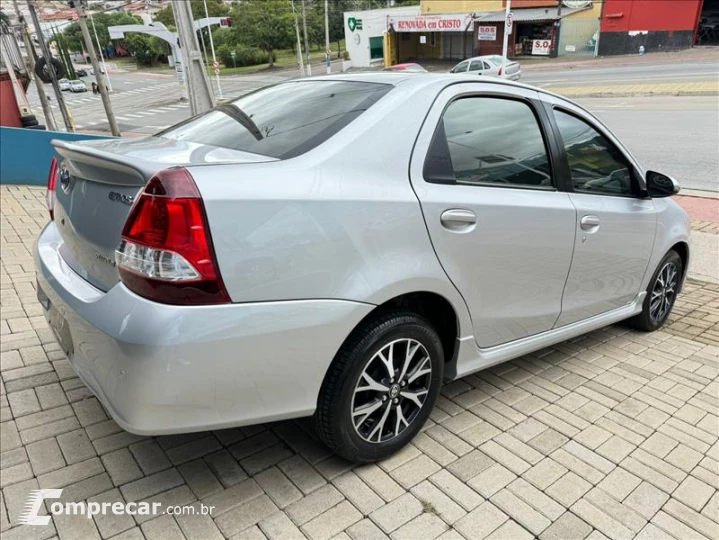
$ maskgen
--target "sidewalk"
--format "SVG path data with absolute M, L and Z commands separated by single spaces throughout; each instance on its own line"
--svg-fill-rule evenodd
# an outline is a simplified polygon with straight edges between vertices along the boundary
M 197 540 L 230 538 L 234 540 L 329 539 L 453 540 L 648 539 L 719 539 L 719 402 L 719 286 L 689 279 L 666 327 L 652 334 L 636 332 L 619 323 L 445 385 L 424 430 L 403 450 L 378 464 L 355 466 L 336 457 L 321 445 L 303 420 L 173 436 L 141 437 L 122 431 L 76 375 L 45 322 L 37 297 L 32 245 L 47 217 L 43 187 L 1 186 L 0 191 L 0 286 L 2 290 L 0 318 L 0 534 L 3 540 L 36 539 Z M 31 490 L 63 488 L 61 502 L 150 502 L 164 508 L 202 503 L 214 507 L 212 515 L 73 515 L 55 516 L 44 527 L 19 524 Z
M 588 97 L 598 98 L 607 97 L 633 97 L 662 95 L 667 96 L 710 96 L 719 95 L 719 81 L 705 81 L 699 82 L 659 83 L 635 84 L 619 84 L 588 86 L 552 86 L 545 89 L 550 92 L 571 98 Z
M 639 54 L 593 57 L 579 57 L 571 59 L 564 57 L 550 58 L 530 57 L 521 59 L 522 70 L 526 72 L 548 70 L 620 67 L 638 65 L 672 64 L 679 63 L 693 63 L 716 62 L 719 55 L 719 47 L 697 47 L 678 51 L 658 52 L 648 53 L 640 56 Z
M 692 227 L 691 248 L 692 255 L 689 267 L 689 276 L 704 281 L 719 284 L 719 195 L 713 194 L 704 197 L 676 195 L 675 199 L 685 210 L 689 215 Z

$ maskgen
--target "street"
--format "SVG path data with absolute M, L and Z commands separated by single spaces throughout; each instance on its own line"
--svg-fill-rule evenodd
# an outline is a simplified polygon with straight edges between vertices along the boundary
M 712 96 L 629 96 L 623 97 L 592 98 L 579 96 L 575 99 L 607 124 L 647 169 L 654 169 L 675 176 L 684 188 L 709 191 L 719 191 L 719 117 L 717 113 L 717 98 Z M 660 85 L 677 82 L 714 83 L 719 77 L 719 65 L 714 62 L 666 63 L 623 65 L 595 68 L 577 67 L 573 69 L 528 66 L 521 82 L 561 93 L 576 88 L 609 90 L 642 87 L 648 83 Z M 189 104 L 180 100 L 179 88 L 172 73 L 131 71 L 111 74 L 113 108 L 123 134 L 153 134 L 189 117 Z M 66 92 L 65 97 L 78 131 L 109 132 L 100 97 L 89 92 L 78 94 Z M 296 77 L 296 70 L 280 71 L 221 77 L 222 97 L 229 98 L 237 97 L 259 88 Z M 37 104 L 36 93 L 31 90 L 31 100 Z M 213 89 L 217 93 L 216 80 L 212 78 Z M 55 107 L 56 121 L 62 120 Z M 315 71 L 321 73 L 322 68 L 316 66 Z

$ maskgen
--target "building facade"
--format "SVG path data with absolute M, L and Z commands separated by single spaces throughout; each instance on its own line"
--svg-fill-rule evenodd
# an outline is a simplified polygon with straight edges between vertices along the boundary
M 698 43 L 719 42 L 719 0 L 511 0 L 511 23 L 508 27 L 505 21 L 506 0 L 423 0 L 419 6 L 345 13 L 345 37 L 353 66 L 364 67 L 373 65 L 442 60 L 458 61 L 471 56 L 502 54 L 505 29 L 509 31 L 508 42 L 508 58 L 533 56 L 589 56 L 637 53 L 642 45 L 646 52 L 686 48 Z
M 599 54 L 605 55 L 637 53 L 642 45 L 647 52 L 688 48 L 695 44 L 703 7 L 710 5 L 712 0 L 654 0 L 650 2 L 637 0 L 606 0 L 601 21 L 601 30 L 599 44 Z

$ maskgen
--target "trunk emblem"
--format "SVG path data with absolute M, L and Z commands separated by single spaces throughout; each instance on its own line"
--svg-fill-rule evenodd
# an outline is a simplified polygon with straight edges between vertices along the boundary
M 116 202 L 120 202 L 127 205 L 132 205 L 134 201 L 134 197 L 117 192 L 113 191 L 109 191 L 108 198 L 112 201 Z
M 60 181 L 60 185 L 64 193 L 68 194 L 71 189 L 71 177 L 69 172 L 67 168 L 63 167 L 60 171 L 59 177 Z

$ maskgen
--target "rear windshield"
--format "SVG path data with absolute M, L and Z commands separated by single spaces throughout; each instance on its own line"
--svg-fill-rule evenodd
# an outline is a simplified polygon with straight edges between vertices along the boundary
M 502 66 L 504 62 L 504 60 L 502 56 L 493 56 L 489 58 L 490 61 L 497 66 Z
M 297 156 L 310 150 L 327 140 L 365 111 L 391 89 L 391 85 L 361 82 L 339 81 L 303 81 L 285 83 L 259 90 L 159 133 L 157 136 L 243 151 L 283 159 Z

